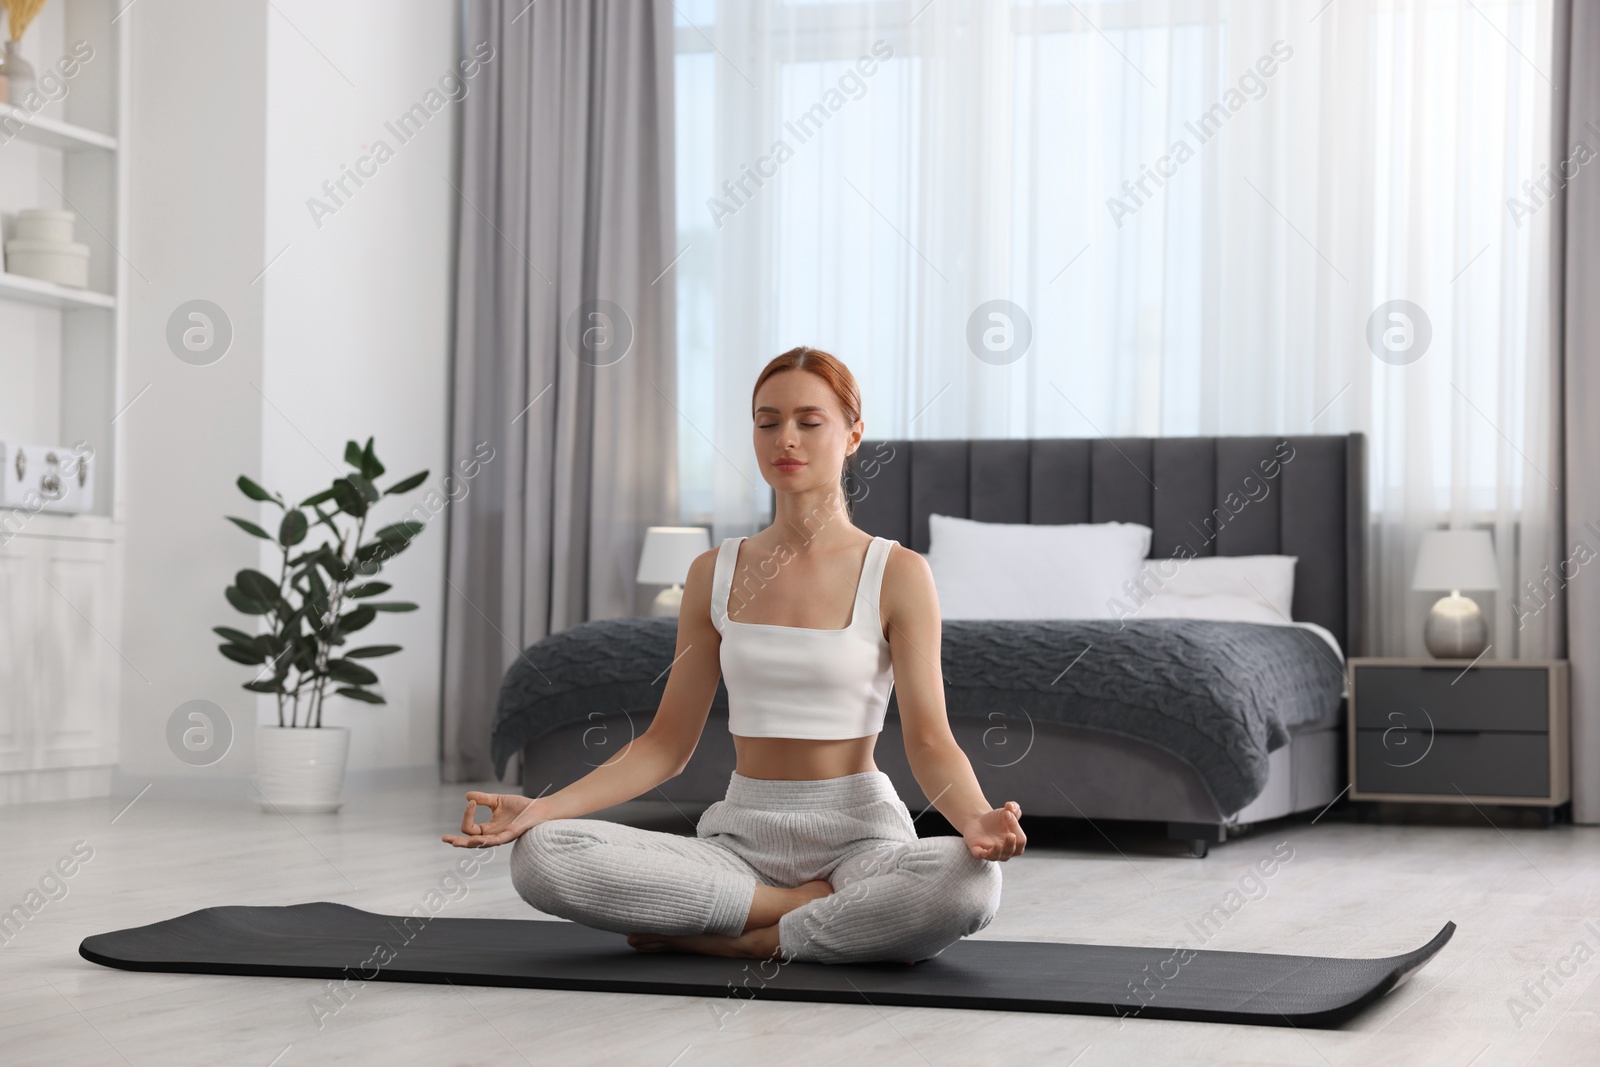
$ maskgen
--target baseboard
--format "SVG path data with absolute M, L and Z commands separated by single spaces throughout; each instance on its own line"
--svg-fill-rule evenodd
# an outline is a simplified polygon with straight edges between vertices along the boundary
M 133 797 L 148 789 L 147 796 L 184 799 L 235 800 L 254 803 L 258 798 L 250 776 L 195 774 L 164 775 L 132 774 L 117 766 L 111 773 L 108 791 L 97 795 Z M 344 796 L 423 787 L 430 788 L 441 783 L 438 764 L 430 764 L 351 769 L 347 771 L 343 788 Z
M 0 805 L 74 800 L 110 795 L 115 768 L 108 766 L 88 766 L 5 772 L 0 774 Z

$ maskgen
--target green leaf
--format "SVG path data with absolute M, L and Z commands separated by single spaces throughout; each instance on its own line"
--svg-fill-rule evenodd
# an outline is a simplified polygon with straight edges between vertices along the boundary
M 362 464 L 362 448 L 355 440 L 347 441 L 344 456 L 345 462 L 350 465 L 359 469 Z
M 303 513 L 298 510 L 289 510 L 285 514 L 280 526 L 278 541 L 281 546 L 288 547 L 301 543 L 307 535 L 309 525 Z
M 385 490 L 385 495 L 392 495 L 409 491 L 421 485 L 427 479 L 429 472 L 425 470 L 409 477 L 399 482 Z
M 348 581 L 352 576 L 348 568 L 333 551 L 329 550 L 317 561 L 333 580 L 337 582 Z
M 363 475 L 368 479 L 374 479 L 385 473 L 385 467 L 377 458 L 374 451 L 374 439 L 369 437 L 363 450 L 360 464 Z
M 300 502 L 299 507 L 313 507 L 316 505 L 327 501 L 333 499 L 333 493 L 332 489 L 325 489 L 311 496 Z
M 403 520 L 378 529 L 373 535 L 374 539 L 381 541 L 409 541 L 418 535 L 425 528 L 422 522 L 414 520 Z
M 269 656 L 275 655 L 284 647 L 285 637 L 274 631 L 269 631 L 257 635 L 253 645 Z
M 242 687 L 250 691 L 260 693 L 278 693 L 284 691 L 281 680 L 263 680 L 244 683 Z
M 384 541 L 373 541 L 359 547 L 354 555 L 357 562 L 375 562 L 380 564 L 396 556 L 408 548 L 411 542 L 409 540 L 392 538 Z M 375 573 L 375 571 L 365 571 L 362 573 Z
M 242 664 L 251 665 L 257 665 L 263 662 L 263 658 L 260 653 L 250 650 L 244 649 L 232 644 L 218 645 L 219 650 L 226 658 Z
M 236 586 L 249 598 L 258 602 L 269 605 L 275 605 L 280 597 L 278 584 L 260 572 L 250 569 L 243 569 L 236 574 Z
M 318 516 L 319 523 L 326 526 L 332 531 L 336 538 L 342 538 L 342 532 L 334 522 L 331 516 L 322 510 L 320 506 L 314 506 L 314 510 Z
M 255 647 L 255 635 L 251 635 L 230 627 L 214 627 L 213 632 L 223 637 L 234 644 L 243 646 L 247 648 Z
M 361 474 L 349 474 L 346 479 L 357 488 L 369 504 L 380 499 L 381 494 L 373 482 Z
M 350 687 L 341 687 L 336 689 L 336 693 L 353 699 L 372 704 L 386 704 L 386 700 L 378 695 L 362 689 Z
M 407 612 L 416 610 L 418 606 L 416 604 L 407 602 L 389 602 L 385 603 L 376 603 L 369 605 L 373 610 L 381 612 Z
M 352 633 L 370 624 L 376 617 L 376 611 L 372 606 L 363 605 L 341 617 L 336 624 L 336 629 L 343 634 Z
M 356 599 L 377 595 L 389 591 L 391 584 L 381 582 L 370 582 L 349 587 L 346 591 L 346 595 L 351 598 Z
M 236 587 L 230 586 L 225 591 L 225 596 L 231 605 L 241 612 L 251 615 L 267 615 L 273 610 L 270 605 L 262 603 L 247 596 Z
M 256 524 L 240 518 L 228 516 L 228 520 L 234 523 L 246 532 L 256 537 L 266 540 L 273 540 L 270 536 L 263 528 Z
M 385 656 L 402 651 L 402 646 L 394 645 L 381 645 L 377 646 L 368 646 L 351 650 L 345 653 L 344 659 L 371 658 Z
M 378 681 L 378 676 L 371 670 L 357 663 L 349 662 L 344 659 L 333 659 L 328 662 L 327 667 L 329 676 L 335 680 L 356 685 L 363 685 L 374 684 Z
M 277 502 L 276 498 L 248 477 L 241 475 L 237 481 L 237 487 L 247 496 L 255 500 L 265 502 Z
M 368 502 L 365 496 L 350 479 L 340 479 L 333 484 L 334 498 L 340 509 L 346 513 L 358 518 L 367 514 Z

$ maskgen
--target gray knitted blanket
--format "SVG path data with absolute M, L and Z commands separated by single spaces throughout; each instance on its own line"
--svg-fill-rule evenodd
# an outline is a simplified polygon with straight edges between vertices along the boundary
M 949 716 L 993 720 L 997 712 L 1012 723 L 1051 722 L 1120 734 L 1161 748 L 1195 768 L 1221 811 L 1238 811 L 1262 792 L 1268 776 L 1268 753 L 1287 743 L 1291 727 L 1324 719 L 1340 706 L 1344 669 L 1332 648 L 1318 636 L 1298 627 L 1185 619 L 1144 620 L 947 621 L 943 624 L 942 661 Z M 527 649 L 508 669 L 499 696 L 490 750 L 501 777 L 511 754 L 557 727 L 587 720 L 592 712 L 655 712 L 677 643 L 675 618 L 623 618 L 584 623 L 548 637 Z M 727 689 L 720 681 L 712 708 L 727 709 Z M 898 714 L 893 694 L 889 714 Z

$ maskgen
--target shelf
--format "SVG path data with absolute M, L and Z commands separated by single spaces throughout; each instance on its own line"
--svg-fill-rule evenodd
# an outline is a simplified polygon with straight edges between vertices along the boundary
M 32 115 L 24 109 L 10 104 L 0 104 L 0 148 L 15 139 L 65 151 L 97 151 L 114 152 L 118 146 L 115 138 L 93 130 L 40 115 Z
M 72 310 L 89 308 L 112 309 L 116 306 L 115 297 L 87 289 L 79 289 L 0 271 L 0 299 L 9 299 L 29 302 L 45 306 Z

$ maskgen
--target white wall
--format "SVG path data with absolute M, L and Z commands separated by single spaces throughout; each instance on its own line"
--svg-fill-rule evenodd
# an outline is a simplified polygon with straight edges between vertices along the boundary
M 119 769 L 142 785 L 163 775 L 204 785 L 221 775 L 247 775 L 252 768 L 248 730 L 222 762 L 207 768 L 187 768 L 166 747 L 166 722 L 177 706 L 195 698 L 216 701 L 238 724 L 250 721 L 255 699 L 238 688 L 238 667 L 220 657 L 210 627 L 234 621 L 221 592 L 234 571 L 253 562 L 257 550 L 221 517 L 240 513 L 234 478 L 261 467 L 262 403 L 252 384 L 262 381 L 262 289 L 251 283 L 264 261 L 266 62 L 266 0 L 162 0 L 133 6 L 125 17 L 132 18 L 128 126 L 129 239 L 123 251 L 133 267 L 128 298 L 129 346 L 125 390 L 132 403 L 121 417 L 124 454 L 124 602 Z M 177 305 L 200 297 L 222 306 L 235 329 L 231 348 L 221 360 L 204 368 L 180 361 L 166 346 L 166 322 Z
M 388 471 L 380 487 L 424 468 L 432 473 L 425 488 L 384 502 L 374 518 L 392 522 L 447 474 L 448 325 L 456 104 L 446 102 L 403 144 L 387 127 L 455 67 L 457 6 L 447 0 L 275 0 L 267 27 L 267 245 L 269 257 L 282 253 L 264 277 L 265 394 L 272 404 L 263 415 L 264 483 L 298 499 L 322 488 L 344 467 L 343 444 L 372 436 Z M 324 723 L 352 726 L 351 769 L 437 764 L 444 577 L 444 517 L 441 513 L 405 553 L 386 565 L 383 579 L 395 587 L 386 597 L 419 603 L 416 613 L 383 615 L 359 634 L 359 644 L 400 644 L 405 652 L 367 662 L 379 674 L 387 706 L 370 706 L 335 697 L 325 708 Z M 376 150 L 380 139 L 394 152 L 390 160 L 365 164 L 361 187 L 346 179 L 340 205 L 322 189 Z M 334 211 L 314 219 L 306 201 L 314 197 Z M 262 721 L 276 721 L 275 701 L 263 700 Z
M 322 488 L 341 470 L 344 441 L 372 436 L 390 472 L 379 484 L 428 468 L 435 489 L 446 472 L 447 371 L 455 104 L 444 106 L 403 146 L 386 128 L 454 66 L 456 6 L 448 0 L 351 0 L 333 6 L 307 0 L 148 0 L 129 11 L 134 29 L 130 256 L 152 283 L 134 282 L 129 393 L 156 382 L 128 414 L 126 652 L 139 671 L 124 670 L 119 792 L 154 779 L 167 792 L 243 794 L 253 766 L 252 725 L 276 720 L 275 703 L 240 689 L 251 673 L 218 655 L 212 625 L 253 628 L 221 598 L 234 571 L 273 559 L 222 516 L 266 517 L 232 485 L 241 472 L 296 499 Z M 329 700 L 323 722 L 352 727 L 351 786 L 382 780 L 433 780 L 437 762 L 444 543 L 442 516 L 384 572 L 395 597 L 419 603 L 419 612 L 384 616 L 360 634 L 364 642 L 401 644 L 406 652 L 375 661 L 387 706 Z M 195 697 L 222 704 L 238 729 L 233 752 L 212 767 L 187 768 L 167 751 L 164 730 L 173 707 Z M 226 310 L 236 331 L 232 351 L 208 368 L 184 365 L 165 348 L 165 320 L 177 304 L 196 296 L 214 300 Z M 318 228 L 305 204 L 382 137 L 395 154 Z M 389 500 L 377 518 L 398 517 L 405 507 Z

